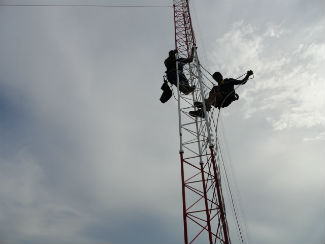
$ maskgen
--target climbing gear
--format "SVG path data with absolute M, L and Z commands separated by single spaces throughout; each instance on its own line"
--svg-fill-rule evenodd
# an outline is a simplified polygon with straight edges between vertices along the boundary
M 180 84 L 179 87 L 180 91 L 185 95 L 187 95 L 191 93 L 195 90 L 196 86 L 195 85 L 193 86 L 189 86 Z
M 194 104 L 195 107 L 202 109 L 203 107 L 203 103 L 201 102 L 195 101 Z M 205 100 L 206 110 L 208 113 L 211 109 L 211 105 L 207 104 L 206 98 Z
M 219 107 L 223 107 L 221 108 L 227 107 L 233 102 L 239 99 L 239 95 L 233 91 L 234 92 L 229 93 L 228 95 L 224 96 L 224 98 Z
M 160 98 L 160 101 L 163 103 L 167 102 L 172 96 L 172 91 L 167 82 L 167 80 L 164 76 L 163 81 L 163 86 L 162 84 L 161 88 L 163 91 L 163 92 Z
M 190 111 L 189 114 L 193 117 L 198 117 L 205 118 L 205 115 L 203 110 L 201 109 L 194 111 Z

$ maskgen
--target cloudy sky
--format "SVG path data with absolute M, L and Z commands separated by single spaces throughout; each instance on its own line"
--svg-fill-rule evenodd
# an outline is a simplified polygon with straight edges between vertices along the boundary
M 162 105 L 159 100 L 164 69 L 163 62 L 169 50 L 174 47 L 172 8 L 23 7 L 0 7 L 0 243 L 183 243 L 180 174 L 178 147 L 178 121 L 175 100 Z M 247 243 L 325 243 L 325 237 L 325 91 L 325 25 L 324 0 L 249 0 L 245 1 L 225 0 L 191 0 L 191 4 L 194 29 L 198 43 L 198 51 L 202 64 L 212 72 L 218 70 L 226 77 L 237 77 L 252 68 L 256 77 L 237 90 L 240 100 L 221 112 L 220 134 L 226 167 L 229 172 Z M 0 3 L 126 4 L 141 5 L 146 4 L 171 5 L 172 1 L 162 0 L 158 1 L 140 0 L 100 1 L 2 0 Z

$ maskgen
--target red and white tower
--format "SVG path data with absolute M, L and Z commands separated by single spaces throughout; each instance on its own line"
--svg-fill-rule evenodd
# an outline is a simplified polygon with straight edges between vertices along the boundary
M 203 81 L 199 59 L 195 49 L 194 61 L 184 68 L 184 73 L 189 78 L 190 84 L 196 86 L 196 90 L 190 95 L 184 95 L 178 91 L 178 105 L 180 148 L 181 175 L 182 185 L 184 236 L 185 244 L 208 242 L 210 244 L 220 243 L 229 244 L 230 240 L 221 184 L 220 172 L 216 147 L 216 134 L 215 132 L 216 124 L 214 120 L 214 109 L 207 113 L 204 104 L 205 119 L 199 118 L 194 118 L 189 115 L 189 111 L 194 110 L 194 101 L 204 101 L 204 97 L 207 97 L 209 90 Z M 187 58 L 190 54 L 192 47 L 196 45 L 195 37 L 192 24 L 188 0 L 173 0 L 175 32 L 175 44 L 179 57 Z

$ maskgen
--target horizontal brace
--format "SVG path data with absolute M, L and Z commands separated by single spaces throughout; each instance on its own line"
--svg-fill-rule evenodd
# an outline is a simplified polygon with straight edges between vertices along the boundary
M 191 166 L 201 171 L 201 169 L 194 165 L 185 160 L 183 161 L 190 166 Z M 204 171 L 204 173 L 211 177 L 215 177 L 213 175 L 208 172 Z
M 203 222 L 207 222 L 207 220 L 201 218 L 196 216 L 189 213 L 188 212 L 188 216 L 190 216 L 194 218 L 202 221 Z M 202 212 L 206 212 L 206 210 L 202 210 Z
M 194 141 L 182 143 L 184 145 L 194 144 L 200 142 L 204 142 L 204 140 L 199 140 L 201 141 Z
M 211 155 L 209 154 L 204 154 L 200 155 L 191 157 L 184 158 L 185 160 L 190 159 L 196 158 L 202 156 L 202 157 L 209 156 Z
M 185 126 L 195 124 L 196 122 L 195 121 L 193 122 L 182 124 L 182 126 Z
M 196 180 L 198 181 L 186 182 L 186 184 L 190 184 L 202 182 L 202 180 Z M 212 178 L 210 179 L 205 179 L 205 181 L 214 181 L 214 179 Z
M 204 212 L 207 210 L 203 209 L 205 210 L 200 210 L 188 212 L 189 213 L 195 213 Z M 219 210 L 219 208 L 215 208 L 213 209 L 208 209 L 210 212 L 210 214 L 212 210 Z M 213 219 L 215 216 L 214 214 Z M 217 215 L 217 214 L 216 213 L 216 215 Z M 193 216 L 193 215 L 192 214 L 192 216 Z

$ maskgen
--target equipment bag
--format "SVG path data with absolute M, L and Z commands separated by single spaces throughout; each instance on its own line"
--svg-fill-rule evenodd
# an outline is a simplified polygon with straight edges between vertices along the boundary
M 168 84 L 166 79 L 164 77 L 164 81 L 162 87 L 161 85 L 161 90 L 162 88 L 163 92 L 160 98 L 160 101 L 163 103 L 167 102 L 171 97 L 172 95 L 172 91 Z

